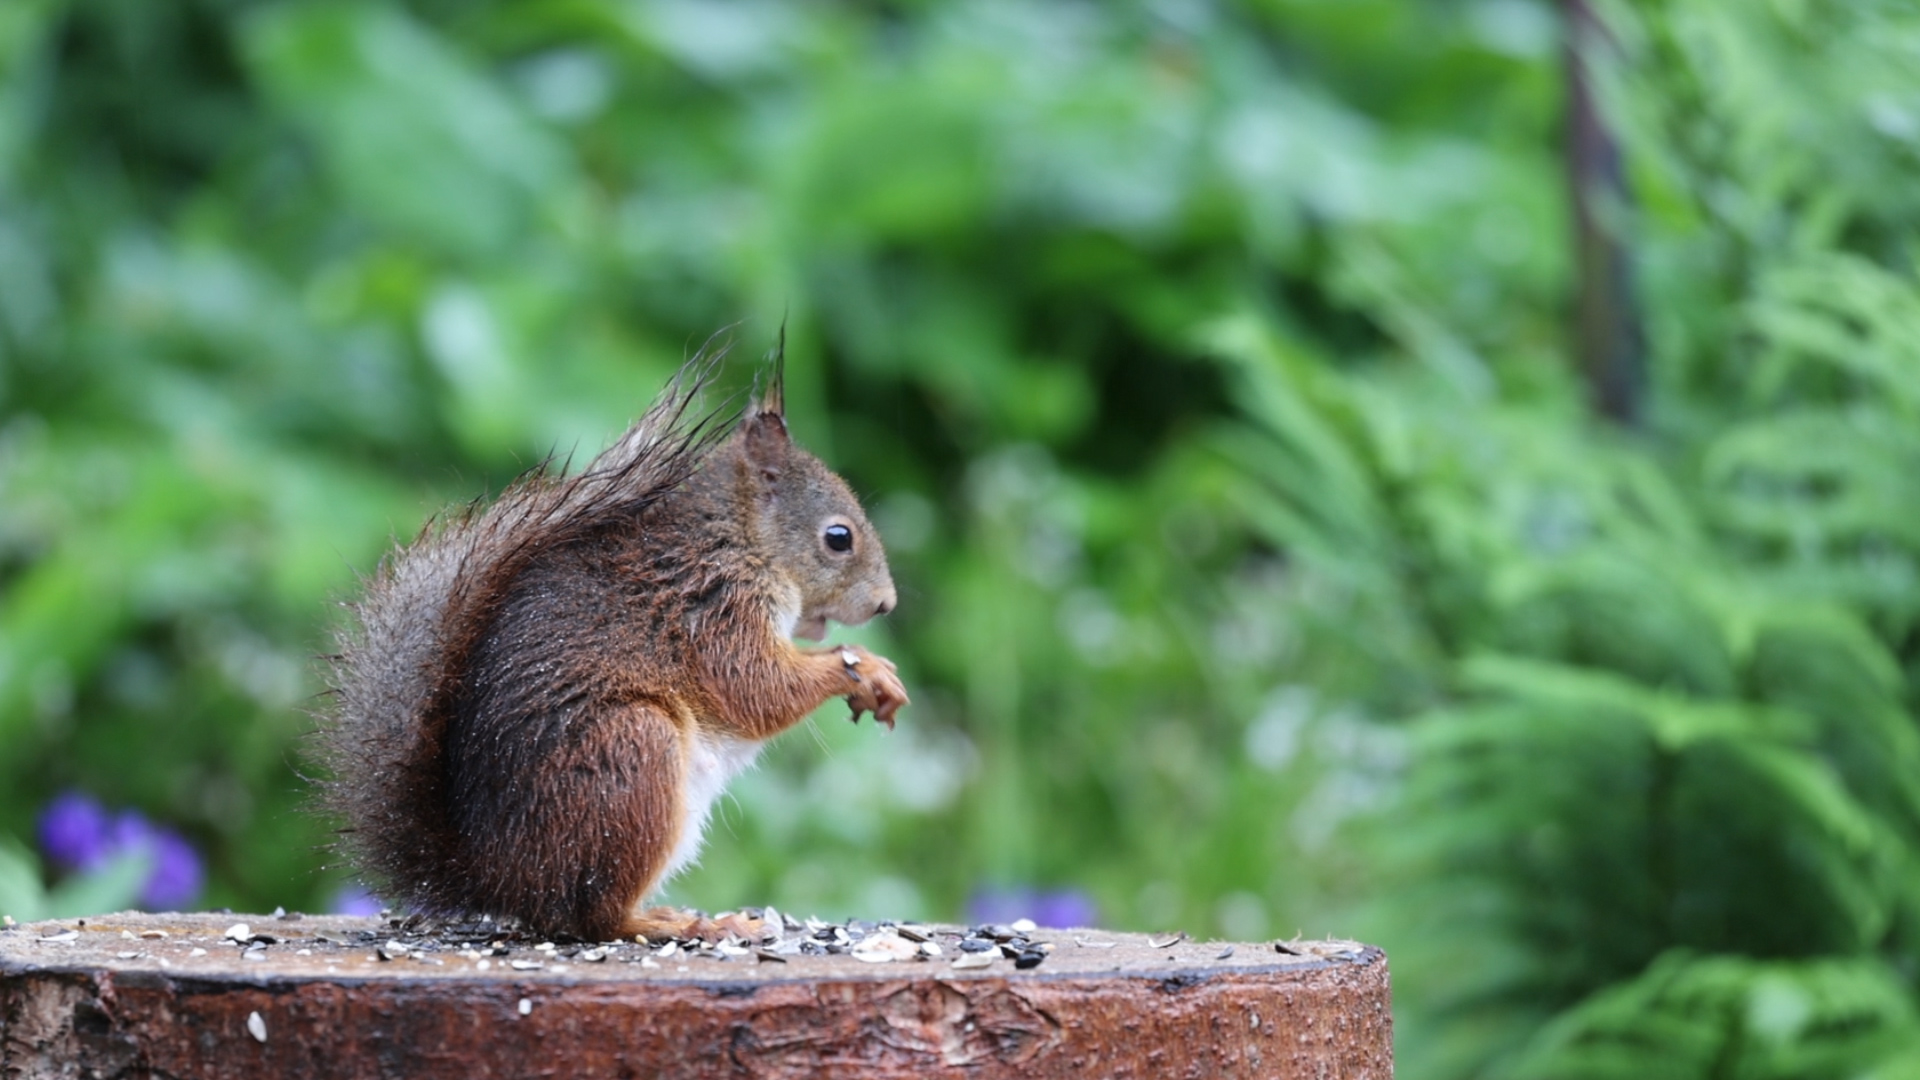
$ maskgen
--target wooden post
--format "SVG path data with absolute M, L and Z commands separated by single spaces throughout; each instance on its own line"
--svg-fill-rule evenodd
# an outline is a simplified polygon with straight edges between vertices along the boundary
M 959 1078 L 1390 1077 L 1391 1026 L 1386 958 L 1378 949 L 1344 941 L 1242 944 L 1200 943 L 1090 930 L 1030 931 L 1022 970 L 1001 951 L 962 953 L 962 927 L 909 927 L 893 961 L 872 963 L 852 955 L 787 955 L 768 947 L 670 953 L 639 944 L 587 946 L 514 939 L 487 925 L 409 930 L 392 920 L 321 917 L 121 914 L 0 929 L 0 1077 L 305 1077 L 520 1078 L 539 1076 Z M 817 940 L 815 929 L 795 926 L 782 947 Z

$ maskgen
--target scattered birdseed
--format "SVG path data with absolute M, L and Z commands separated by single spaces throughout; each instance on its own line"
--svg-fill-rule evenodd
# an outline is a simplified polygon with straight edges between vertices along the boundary
M 39 941 L 56 943 L 71 942 L 78 939 L 78 930 L 66 930 L 49 935 L 45 935 L 39 938 Z
M 144 939 L 163 939 L 169 936 L 168 931 L 155 929 L 143 931 L 137 936 Z
M 1276 940 L 1272 943 L 1275 951 L 1283 954 L 1295 956 L 1303 955 L 1300 951 L 1290 946 L 1285 942 Z
M 267 953 L 265 947 L 256 945 L 248 948 L 243 951 L 241 958 L 246 961 L 263 961 L 267 959 Z
M 522 998 L 518 1000 L 517 1011 L 520 1016 L 529 1016 L 532 1010 L 532 1002 L 527 998 Z
M 251 927 L 243 922 L 235 924 L 226 930 L 223 937 L 238 942 L 246 942 L 252 935 Z
M 919 943 L 918 947 L 920 954 L 926 957 L 938 957 L 943 955 L 941 947 L 936 943 L 930 940 L 926 940 Z
M 985 968 L 991 966 L 997 958 L 997 950 L 993 952 L 966 952 L 954 960 L 950 966 L 956 969 L 964 969 Z
M 648 968 L 657 969 L 662 965 L 650 957 L 642 957 L 639 962 L 641 968 Z
M 579 960 L 586 962 L 604 962 L 608 955 L 608 950 L 603 947 L 597 947 L 584 950 L 577 954 Z
M 1047 954 L 1045 950 L 1037 948 L 1031 948 L 1020 951 L 1013 959 L 1017 969 L 1026 970 L 1037 966 L 1046 958 Z
M 136 958 L 141 955 L 138 951 L 128 951 L 115 954 L 120 959 L 131 959 Z
M 519 971 L 540 970 L 543 966 L 541 962 L 529 960 L 511 960 L 508 965 L 513 969 Z
M 1228 944 L 1221 952 L 1216 955 L 1216 960 L 1224 960 L 1233 956 L 1235 951 L 1234 946 Z
M 279 919 L 283 919 L 287 918 L 287 912 L 283 906 L 277 906 L 272 913 L 272 917 Z
M 491 966 L 491 961 L 486 959 L 481 959 L 476 962 L 476 968 L 481 971 L 489 970 Z
M 407 945 L 397 940 L 389 940 L 378 947 L 376 951 L 380 959 L 389 961 L 404 958 L 411 951 Z
M 760 962 L 772 962 L 784 964 L 788 962 L 786 957 L 775 951 L 763 948 L 755 950 L 755 954 Z
M 1179 931 L 1171 935 L 1160 938 L 1149 938 L 1149 945 L 1155 948 L 1167 948 L 1187 939 L 1188 935 L 1185 931 Z
M 128 940 L 135 940 L 134 934 L 129 930 L 121 930 L 121 938 Z
M 263 1044 L 267 1042 L 268 1037 L 267 1028 L 264 1020 L 258 1011 L 252 1011 L 246 1021 L 246 1026 L 249 1033 L 255 1040 Z
M 202 957 L 207 955 L 207 951 L 205 948 L 195 947 L 189 952 L 189 957 Z
M 1032 933 L 1037 929 L 1037 925 L 1032 919 L 1022 918 L 1016 920 L 1010 924 L 1010 928 L 1017 933 Z
M 14 927 L 18 924 L 11 915 L 0 916 L 0 924 L 9 929 Z
M 1074 937 L 1075 944 L 1082 947 L 1104 949 L 1115 947 L 1117 943 L 1112 941 L 1099 941 L 1091 940 L 1079 937 Z

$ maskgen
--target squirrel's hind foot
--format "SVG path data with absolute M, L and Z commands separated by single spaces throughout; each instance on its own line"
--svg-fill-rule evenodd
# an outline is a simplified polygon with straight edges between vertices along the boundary
M 765 921 L 736 912 L 710 917 L 697 911 L 660 907 L 637 912 L 628 920 L 622 936 L 657 943 L 698 939 L 718 943 L 732 938 L 744 942 L 757 942 L 766 934 Z

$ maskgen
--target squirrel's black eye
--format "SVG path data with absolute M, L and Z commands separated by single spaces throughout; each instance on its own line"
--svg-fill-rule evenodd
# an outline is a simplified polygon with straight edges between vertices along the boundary
M 823 538 L 826 545 L 830 550 L 837 552 L 846 552 L 851 550 L 853 546 L 853 535 L 850 529 L 845 525 L 836 524 L 828 526 L 824 531 Z

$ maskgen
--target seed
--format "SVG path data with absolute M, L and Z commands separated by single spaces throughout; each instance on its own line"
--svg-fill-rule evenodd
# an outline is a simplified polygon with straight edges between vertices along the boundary
M 964 969 L 985 968 L 991 966 L 996 958 L 997 953 L 985 952 L 966 952 L 954 960 L 950 966 L 956 969 Z
M 1010 924 L 1010 928 L 1017 933 L 1031 933 L 1037 929 L 1037 925 L 1032 919 L 1022 918 L 1016 920 Z
M 249 1014 L 246 1022 L 247 1030 L 255 1040 L 263 1044 L 267 1042 L 267 1028 L 264 1020 L 258 1011 L 254 1011 Z
M 529 1016 L 532 1010 L 532 1002 L 526 998 L 522 998 L 518 1000 L 517 1008 L 518 1014 L 522 1016 Z
M 578 955 L 578 959 L 584 962 L 604 962 L 607 958 L 609 951 L 605 948 L 592 948 L 581 951 Z
M 1167 948 L 1186 939 L 1188 935 L 1183 931 L 1179 931 L 1171 935 L 1161 938 L 1149 938 L 1149 944 L 1155 948 Z
M 223 937 L 239 942 L 245 942 L 251 937 L 252 933 L 250 926 L 245 922 L 235 924 L 226 930 Z
M 915 943 L 909 942 L 889 930 L 870 934 L 851 950 L 851 955 L 864 962 L 877 963 L 911 959 L 919 954 L 919 947 Z
M 125 951 L 116 954 L 119 959 L 132 959 L 137 957 L 141 954 L 136 951 Z
M 1022 951 L 1014 957 L 1015 967 L 1022 970 L 1030 969 L 1039 965 L 1047 957 L 1047 951 L 1037 948 L 1031 948 Z
M 144 931 L 140 933 L 139 937 L 145 939 L 163 939 L 169 936 L 167 931 L 163 930 L 154 929 Z
M 377 952 L 382 960 L 395 960 L 405 957 L 410 951 L 406 945 L 396 940 L 390 940 L 378 947 Z
M 42 942 L 53 942 L 57 943 L 70 942 L 76 940 L 78 936 L 78 932 L 74 930 L 67 930 L 43 936 L 38 939 Z
M 763 948 L 755 950 L 755 954 L 760 962 L 771 962 L 784 964 L 788 962 L 786 957 L 772 950 Z
M 207 955 L 207 949 L 196 947 L 191 950 L 188 957 L 201 957 Z
M 511 960 L 508 965 L 513 969 L 521 971 L 534 970 L 540 970 L 543 966 L 540 962 L 529 960 Z

